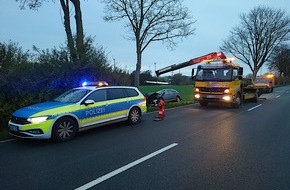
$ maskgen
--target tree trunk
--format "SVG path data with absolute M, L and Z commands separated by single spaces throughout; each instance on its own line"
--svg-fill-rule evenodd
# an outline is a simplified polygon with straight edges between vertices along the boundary
M 141 46 L 137 41 L 136 43 L 137 49 L 136 54 L 137 52 L 137 61 L 136 65 L 135 78 L 135 85 L 138 89 L 140 85 L 140 77 L 141 63 L 142 57 Z
M 75 12 L 76 28 L 76 34 L 77 32 L 76 41 L 76 46 L 78 57 L 81 62 L 83 61 L 85 56 L 84 43 L 83 25 L 82 22 L 82 14 L 80 6 L 80 1 L 78 0 L 70 0 L 73 4 L 75 8 Z
M 258 72 L 258 69 L 256 67 L 253 71 L 253 80 L 255 80 Z
M 74 64 L 77 60 L 77 52 L 74 46 L 74 42 L 73 37 L 71 30 L 70 22 L 69 9 L 69 0 L 60 0 L 61 5 L 64 13 L 64 25 L 67 37 L 67 43 L 71 56 L 71 58 Z

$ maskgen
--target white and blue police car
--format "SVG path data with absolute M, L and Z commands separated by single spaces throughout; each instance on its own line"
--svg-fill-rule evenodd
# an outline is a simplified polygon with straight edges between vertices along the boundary
M 98 82 L 96 83 L 84 83 L 82 87 L 74 88 L 62 94 L 54 100 L 24 107 L 14 112 L 8 126 L 11 135 L 21 138 L 42 139 L 53 139 L 60 142 L 71 140 L 75 136 L 77 132 L 88 128 L 95 127 L 126 120 L 132 124 L 138 123 L 142 114 L 147 111 L 146 103 L 146 99 L 140 91 L 136 87 L 124 86 L 108 86 L 106 82 Z

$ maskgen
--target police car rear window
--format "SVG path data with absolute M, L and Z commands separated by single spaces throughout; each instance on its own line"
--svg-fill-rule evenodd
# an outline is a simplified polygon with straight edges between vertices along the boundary
M 110 100 L 122 98 L 126 98 L 127 96 L 125 90 L 121 88 L 110 88 L 112 89 L 107 89 L 108 91 L 108 99 Z
M 108 91 L 108 100 L 124 98 L 130 97 L 134 97 L 139 95 L 139 94 L 135 89 L 127 88 L 110 88 L 112 89 L 107 89 Z
M 125 89 L 128 96 L 131 97 L 137 96 L 140 94 L 134 89 Z

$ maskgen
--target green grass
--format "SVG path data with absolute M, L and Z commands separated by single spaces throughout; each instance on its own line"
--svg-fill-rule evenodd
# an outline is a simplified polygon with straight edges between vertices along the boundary
M 158 91 L 162 89 L 174 89 L 178 91 L 181 95 L 182 101 L 186 101 L 184 102 L 190 101 L 194 102 L 193 95 L 193 85 L 161 85 L 159 86 L 142 86 L 141 85 L 140 90 L 144 95 L 149 92 L 154 92 Z
M 0 141 L 5 140 L 13 138 L 12 137 L 9 133 L 7 129 L 0 129 Z
M 165 89 L 174 89 L 178 91 L 180 93 L 182 100 L 181 102 L 170 102 L 166 104 L 166 109 L 176 107 L 185 105 L 192 104 L 194 103 L 193 94 L 193 85 L 161 85 L 159 86 L 142 86 L 140 87 L 140 91 L 145 95 L 146 93 L 160 91 L 158 90 Z M 156 111 L 158 109 L 155 107 L 148 107 L 148 112 Z

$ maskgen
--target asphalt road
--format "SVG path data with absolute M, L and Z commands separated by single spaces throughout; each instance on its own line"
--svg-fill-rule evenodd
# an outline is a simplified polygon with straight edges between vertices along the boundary
M 107 190 L 114 189 L 139 189 L 167 189 L 261 189 L 290 189 L 290 87 L 283 87 L 275 89 L 274 93 L 262 95 L 257 103 L 245 103 L 241 109 L 235 109 L 224 106 L 210 105 L 206 108 L 201 108 L 198 104 L 167 110 L 165 120 L 158 122 L 153 121 L 155 113 L 146 114 L 142 118 L 142 122 L 137 125 L 129 125 L 125 123 L 121 123 L 89 130 L 79 134 L 71 141 L 64 143 L 56 143 L 49 141 L 16 140 L 0 142 L 0 189 L 6 190 L 23 189 L 56 189 L 102 189 Z

